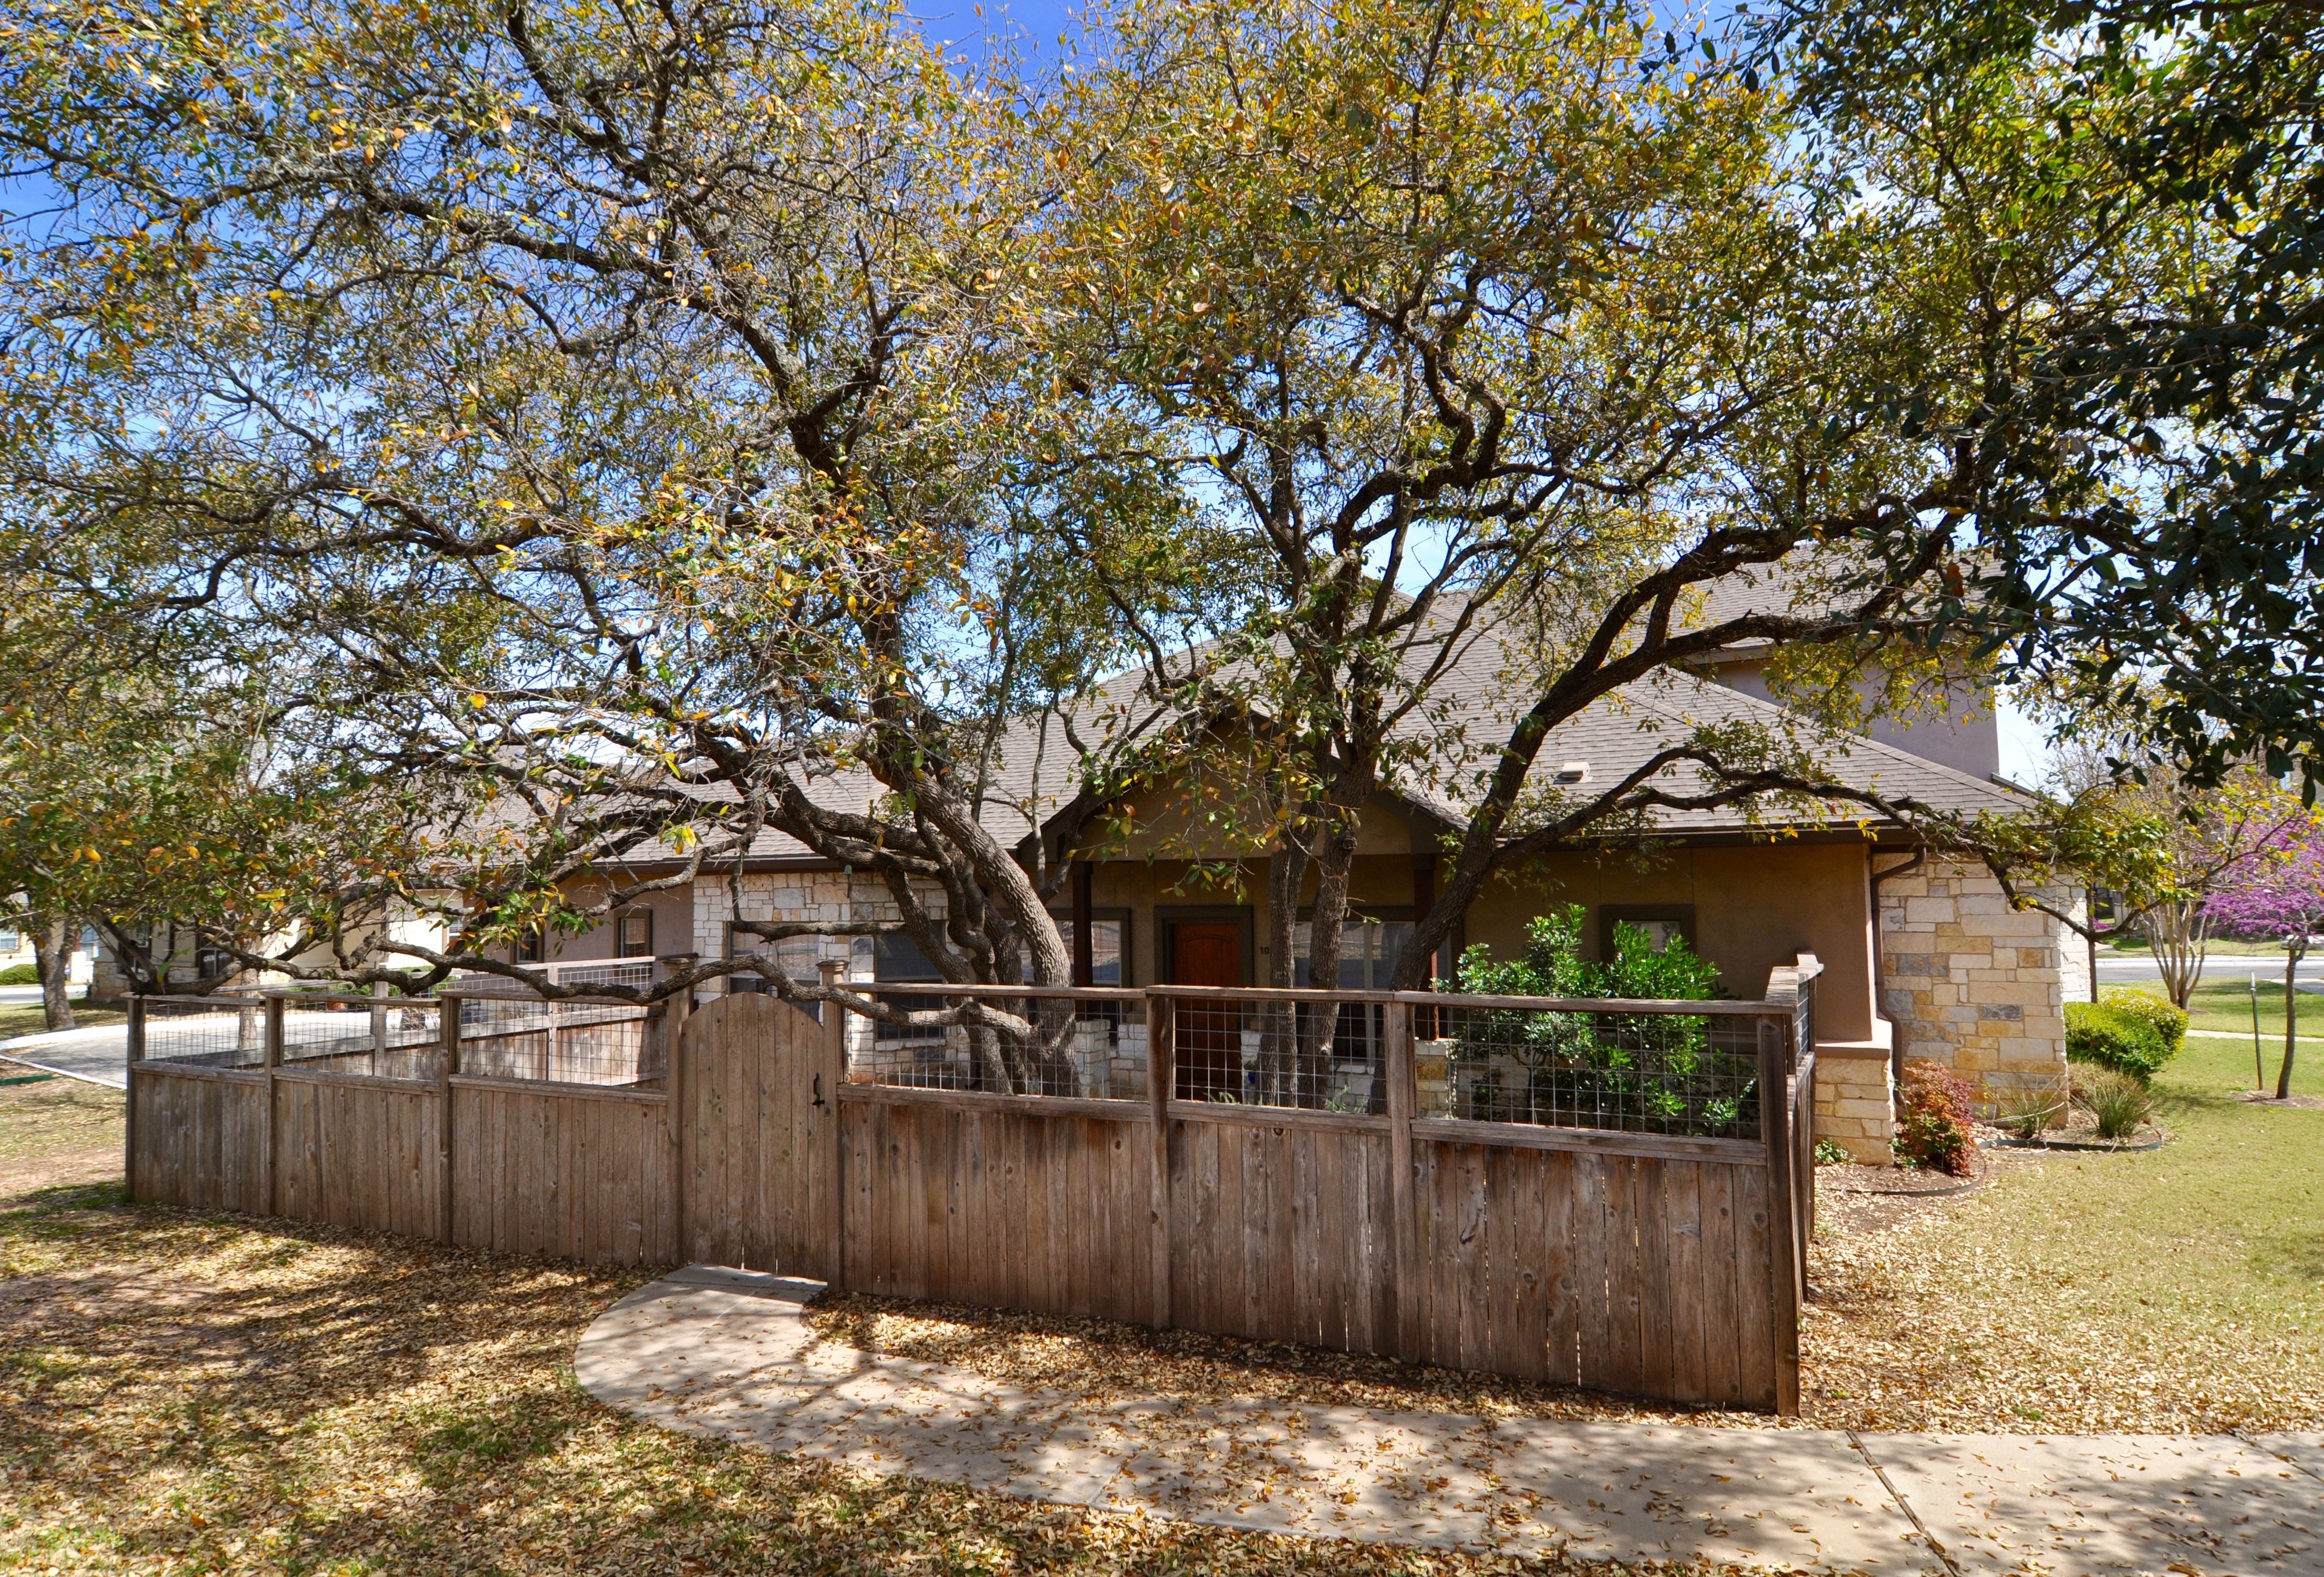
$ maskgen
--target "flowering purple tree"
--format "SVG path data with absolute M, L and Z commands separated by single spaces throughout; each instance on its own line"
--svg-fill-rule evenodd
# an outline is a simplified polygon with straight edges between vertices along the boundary
M 2244 934 L 2281 936 L 2287 949 L 2285 1046 L 2274 1096 L 2280 1100 L 2289 1098 L 2296 1041 L 2296 970 L 2314 934 L 2324 929 L 2324 817 L 2311 817 L 2275 833 L 2240 865 L 2229 885 L 2206 900 L 2206 913 L 2217 927 Z

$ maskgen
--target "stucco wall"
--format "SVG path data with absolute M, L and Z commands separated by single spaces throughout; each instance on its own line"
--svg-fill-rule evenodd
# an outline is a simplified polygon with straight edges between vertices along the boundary
M 1817 994 L 1819 1038 L 1830 1041 L 1863 1041 L 1872 1037 L 1871 939 L 1865 844 L 1832 843 L 1671 850 L 1648 860 L 1572 854 L 1545 857 L 1526 871 L 1498 882 L 1471 909 L 1466 939 L 1491 944 L 1498 957 L 1514 955 L 1529 918 L 1560 905 L 1579 901 L 1592 910 L 1585 930 L 1590 948 L 1596 949 L 1598 906 L 1605 903 L 1693 905 L 1697 950 L 1719 968 L 1724 987 L 1738 998 L 1757 998 L 1765 991 L 1769 970 L 1794 963 L 1799 952 L 1813 952 L 1827 968 Z
M 1882 881 L 1880 929 L 1886 1007 L 1905 1058 L 1928 1057 L 1946 1065 L 1985 1091 L 2057 1083 L 2065 1074 L 2063 1002 L 2088 998 L 2087 964 L 2079 938 L 2063 924 L 2036 911 L 2014 909 L 1990 875 L 1978 867 L 1933 860 L 1918 871 Z M 2043 895 L 2062 907 L 2073 895 L 2061 890 Z
M 1884 714 L 1871 719 L 1865 732 L 1870 738 L 1982 779 L 1998 773 L 2000 760 L 1997 717 L 1989 696 L 1957 687 L 1947 695 L 1944 708 L 1905 715 Z M 1721 684 L 1777 706 L 1785 704 L 1770 689 L 1762 660 L 1747 660 L 1719 665 L 1712 676 Z M 1869 701 L 1881 682 L 1876 664 L 1858 684 L 1858 693 Z

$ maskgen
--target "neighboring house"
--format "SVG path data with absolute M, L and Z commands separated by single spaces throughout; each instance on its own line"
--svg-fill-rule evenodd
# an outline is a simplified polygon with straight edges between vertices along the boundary
M 0 972 L 21 967 L 31 971 L 38 967 L 32 931 L 19 926 L 0 924 Z M 94 928 L 85 928 L 72 951 L 68 954 L 68 979 L 75 989 L 88 985 L 97 954 L 97 939 Z
M 1816 1019 L 1822 1075 L 1819 1130 L 1866 1161 L 1886 1161 L 1895 1068 L 1906 1057 L 1930 1057 L 1954 1068 L 1990 1095 L 2017 1084 L 2054 1084 L 2064 1076 L 2064 1001 L 2088 993 L 2081 952 L 2063 927 L 2038 912 L 2014 911 L 1984 871 L 1925 857 L 1903 826 L 1863 821 L 1853 807 L 1829 816 L 1755 824 L 1738 811 L 1662 815 L 1647 851 L 1578 849 L 1541 857 L 1507 873 L 1473 905 L 1435 973 L 1449 977 L 1461 948 L 1481 942 L 1506 958 L 1522 945 L 1527 921 L 1554 905 L 1587 907 L 1587 935 L 1600 949 L 1620 919 L 1685 936 L 1737 996 L 1754 997 L 1772 969 L 1811 951 L 1823 963 Z M 1085 983 L 1251 985 L 1266 980 L 1269 930 L 1263 862 L 1251 861 L 1243 881 L 1208 885 L 1186 858 L 1165 858 L 1157 833 L 1105 851 L 1070 886 L 1057 917 L 1070 927 L 1081 908 L 1092 929 L 1092 978 Z M 777 834 L 763 837 L 738 879 L 724 874 L 656 895 L 597 931 L 557 941 L 549 957 L 568 968 L 685 953 L 730 957 L 761 947 L 731 925 L 735 919 L 840 922 L 895 918 L 881 881 L 839 868 Z M 1621 776 L 1698 721 L 1757 723 L 1775 731 L 1797 726 L 1785 710 L 1752 692 L 1757 654 L 1742 654 L 1720 671 L 1732 686 L 1692 676 L 1637 686 L 1588 710 L 1552 737 L 1542 772 L 1574 779 L 1577 791 Z M 1416 913 L 1434 900 L 1437 840 L 1465 808 L 1416 793 L 1380 792 L 1363 813 L 1341 985 L 1383 985 Z M 2026 802 L 2020 791 L 1996 779 L 1993 733 L 1971 717 L 1822 746 L 1825 763 L 1843 782 L 1944 809 L 2008 811 Z M 788 977 L 812 980 L 820 961 L 846 964 L 851 980 L 896 982 L 934 978 L 908 941 L 896 937 L 802 937 L 769 948 Z M 1004 841 L 1016 842 L 1064 809 L 1079 786 L 1033 780 L 1039 752 L 1029 729 L 1005 744 L 998 775 L 1005 803 L 986 815 Z M 1497 660 L 1467 663 L 1452 688 L 1487 721 L 1503 687 Z M 1223 862 L 1250 853 L 1222 844 L 1171 851 Z M 817 798 L 868 798 L 868 786 L 822 785 Z M 676 860 L 633 862 L 635 874 L 678 870 Z M 1149 786 L 1137 797 L 1167 805 L 1167 786 Z

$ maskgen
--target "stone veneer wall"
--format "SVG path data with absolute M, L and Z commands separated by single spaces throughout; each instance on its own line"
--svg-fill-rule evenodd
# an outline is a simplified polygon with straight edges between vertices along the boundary
M 2037 911 L 2013 909 L 1990 875 L 1978 866 L 1933 860 L 1916 872 L 1882 881 L 1879 922 L 1884 1007 L 1905 1059 L 1926 1057 L 1946 1065 L 1967 1079 L 1988 1102 L 2006 1087 L 2059 1084 L 2066 1074 L 2063 1002 L 2089 997 L 2088 963 L 2079 937 L 2061 923 Z M 2043 897 L 2062 907 L 2080 899 L 2067 890 L 2044 890 Z
M 1892 1142 L 1895 1127 L 1894 1086 L 1890 1063 L 1886 1056 L 1840 1056 L 1822 1053 L 1816 1061 L 1814 1138 L 1837 1143 L 1858 1164 L 1886 1167 L 1894 1163 Z

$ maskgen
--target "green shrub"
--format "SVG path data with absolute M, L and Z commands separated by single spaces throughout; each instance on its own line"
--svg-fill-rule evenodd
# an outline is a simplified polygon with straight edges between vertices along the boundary
M 1974 1148 L 1972 1130 L 1974 1093 L 1965 1081 L 1938 1063 L 1922 1058 L 1906 1064 L 1898 1093 L 1902 1111 L 1892 1147 L 1901 1162 L 1909 1166 L 1941 1170 L 1958 1176 L 1969 1175 Z
M 2098 1068 L 2082 1076 L 2076 1089 L 2077 1102 L 2091 1114 L 2098 1137 L 2110 1140 L 2130 1138 L 2151 1117 L 2152 1099 L 2144 1083 L 2134 1075 L 2107 1068 Z
M 2164 999 L 2144 991 L 2117 986 L 2102 992 L 2099 1004 L 2136 1019 L 2151 1026 L 2163 1039 L 2167 1056 L 2174 1056 L 2181 1049 L 2190 1024 L 2190 1015 Z
M 0 985 L 23 985 L 38 983 L 38 973 L 35 964 L 25 963 L 0 969 Z
M 1852 1158 L 1848 1151 L 1834 1140 L 1827 1139 L 1817 1140 L 1813 1148 L 1813 1162 L 1818 1167 L 1849 1164 Z
M 2067 1050 L 2070 1060 L 2113 1070 L 2146 1084 L 2171 1057 L 2173 1050 L 2158 1029 L 2145 1019 L 2107 1002 L 2066 1004 Z
M 1712 1044 L 1708 1019 L 1695 1016 L 1496 1010 L 1462 1014 L 1452 1050 L 1460 1115 L 1487 1120 L 1543 1121 L 1542 1112 L 1563 1112 L 1602 1126 L 1701 1136 L 1730 1135 L 1757 1119 L 1756 1049 Z M 1566 999 L 1621 998 L 1694 1001 L 1719 995 L 1717 970 L 1678 938 L 1658 953 L 1646 931 L 1625 922 L 1613 927 L 1611 957 L 1601 963 L 1581 956 L 1584 907 L 1576 904 L 1533 919 L 1521 956 L 1498 963 L 1486 945 L 1472 945 L 1461 955 L 1458 986 L 1468 993 Z

